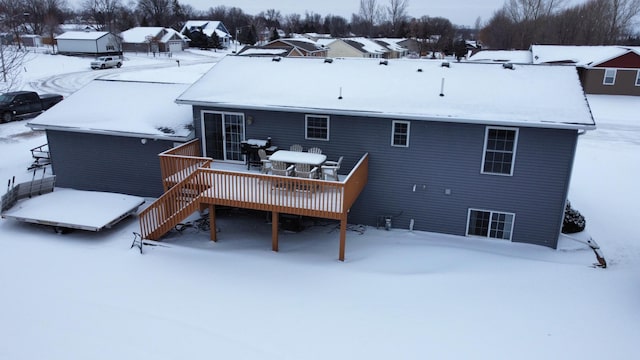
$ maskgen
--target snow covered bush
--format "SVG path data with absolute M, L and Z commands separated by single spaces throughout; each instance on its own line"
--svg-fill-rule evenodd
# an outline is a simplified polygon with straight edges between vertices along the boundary
M 562 228 L 562 232 L 567 234 L 580 232 L 584 230 L 585 226 L 585 219 L 583 215 L 579 212 L 571 207 L 570 201 L 567 201 L 565 209 L 563 224 Z

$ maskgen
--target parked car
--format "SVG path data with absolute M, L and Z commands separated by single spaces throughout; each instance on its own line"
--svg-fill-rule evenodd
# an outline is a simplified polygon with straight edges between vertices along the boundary
M 63 96 L 58 94 L 45 94 L 39 95 L 38 93 L 31 91 L 18 91 L 14 92 L 10 92 L 0 95 L 0 113 L 1 115 L 0 122 L 8 122 L 18 118 L 26 117 L 31 115 L 35 116 L 50 108 L 59 102 L 63 100 Z
M 99 57 L 95 60 L 91 62 L 91 68 L 94 69 L 103 69 L 115 67 L 119 68 L 122 66 L 122 62 L 120 58 L 115 56 L 102 56 L 100 57 Z

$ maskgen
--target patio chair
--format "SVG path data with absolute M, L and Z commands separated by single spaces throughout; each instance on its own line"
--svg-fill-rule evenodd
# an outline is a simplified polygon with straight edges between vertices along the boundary
M 291 145 L 289 150 L 291 151 L 302 152 L 303 150 L 303 149 L 302 145 L 298 144 L 294 144 L 292 145 Z
M 261 173 L 268 174 L 271 170 L 271 163 L 269 159 L 269 157 L 264 149 L 259 149 L 258 152 L 259 157 L 262 165 L 261 172 Z
M 270 161 L 271 165 L 271 172 L 273 175 L 288 176 L 292 175 L 294 170 L 294 165 L 291 165 L 287 167 L 287 163 L 279 161 Z
M 316 147 L 312 147 L 307 150 L 308 153 L 321 154 L 322 154 L 322 150 L 320 148 Z
M 339 181 L 338 172 L 340 168 L 343 159 L 343 155 L 336 161 L 325 161 L 321 167 L 322 178 L 325 180 L 333 179 L 331 180 Z
M 303 178 L 316 179 L 318 176 L 318 168 L 309 164 L 295 164 L 295 176 L 298 177 Z

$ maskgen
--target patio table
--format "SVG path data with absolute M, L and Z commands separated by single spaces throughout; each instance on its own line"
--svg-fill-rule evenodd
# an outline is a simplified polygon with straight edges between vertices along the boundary
M 278 150 L 272 154 L 269 158 L 270 161 L 279 161 L 291 164 L 309 164 L 315 166 L 319 166 L 326 161 L 327 155 L 304 152 L 300 152 L 284 150 Z

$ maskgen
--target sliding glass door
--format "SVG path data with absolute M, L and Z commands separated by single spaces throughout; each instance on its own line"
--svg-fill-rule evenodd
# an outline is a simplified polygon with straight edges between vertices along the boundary
M 245 137 L 245 132 L 244 113 L 238 113 L 216 112 L 203 111 L 201 116 L 202 120 L 202 137 L 203 151 L 206 156 L 214 159 L 228 161 L 237 161 L 242 162 L 244 158 L 241 152 L 241 143 Z

